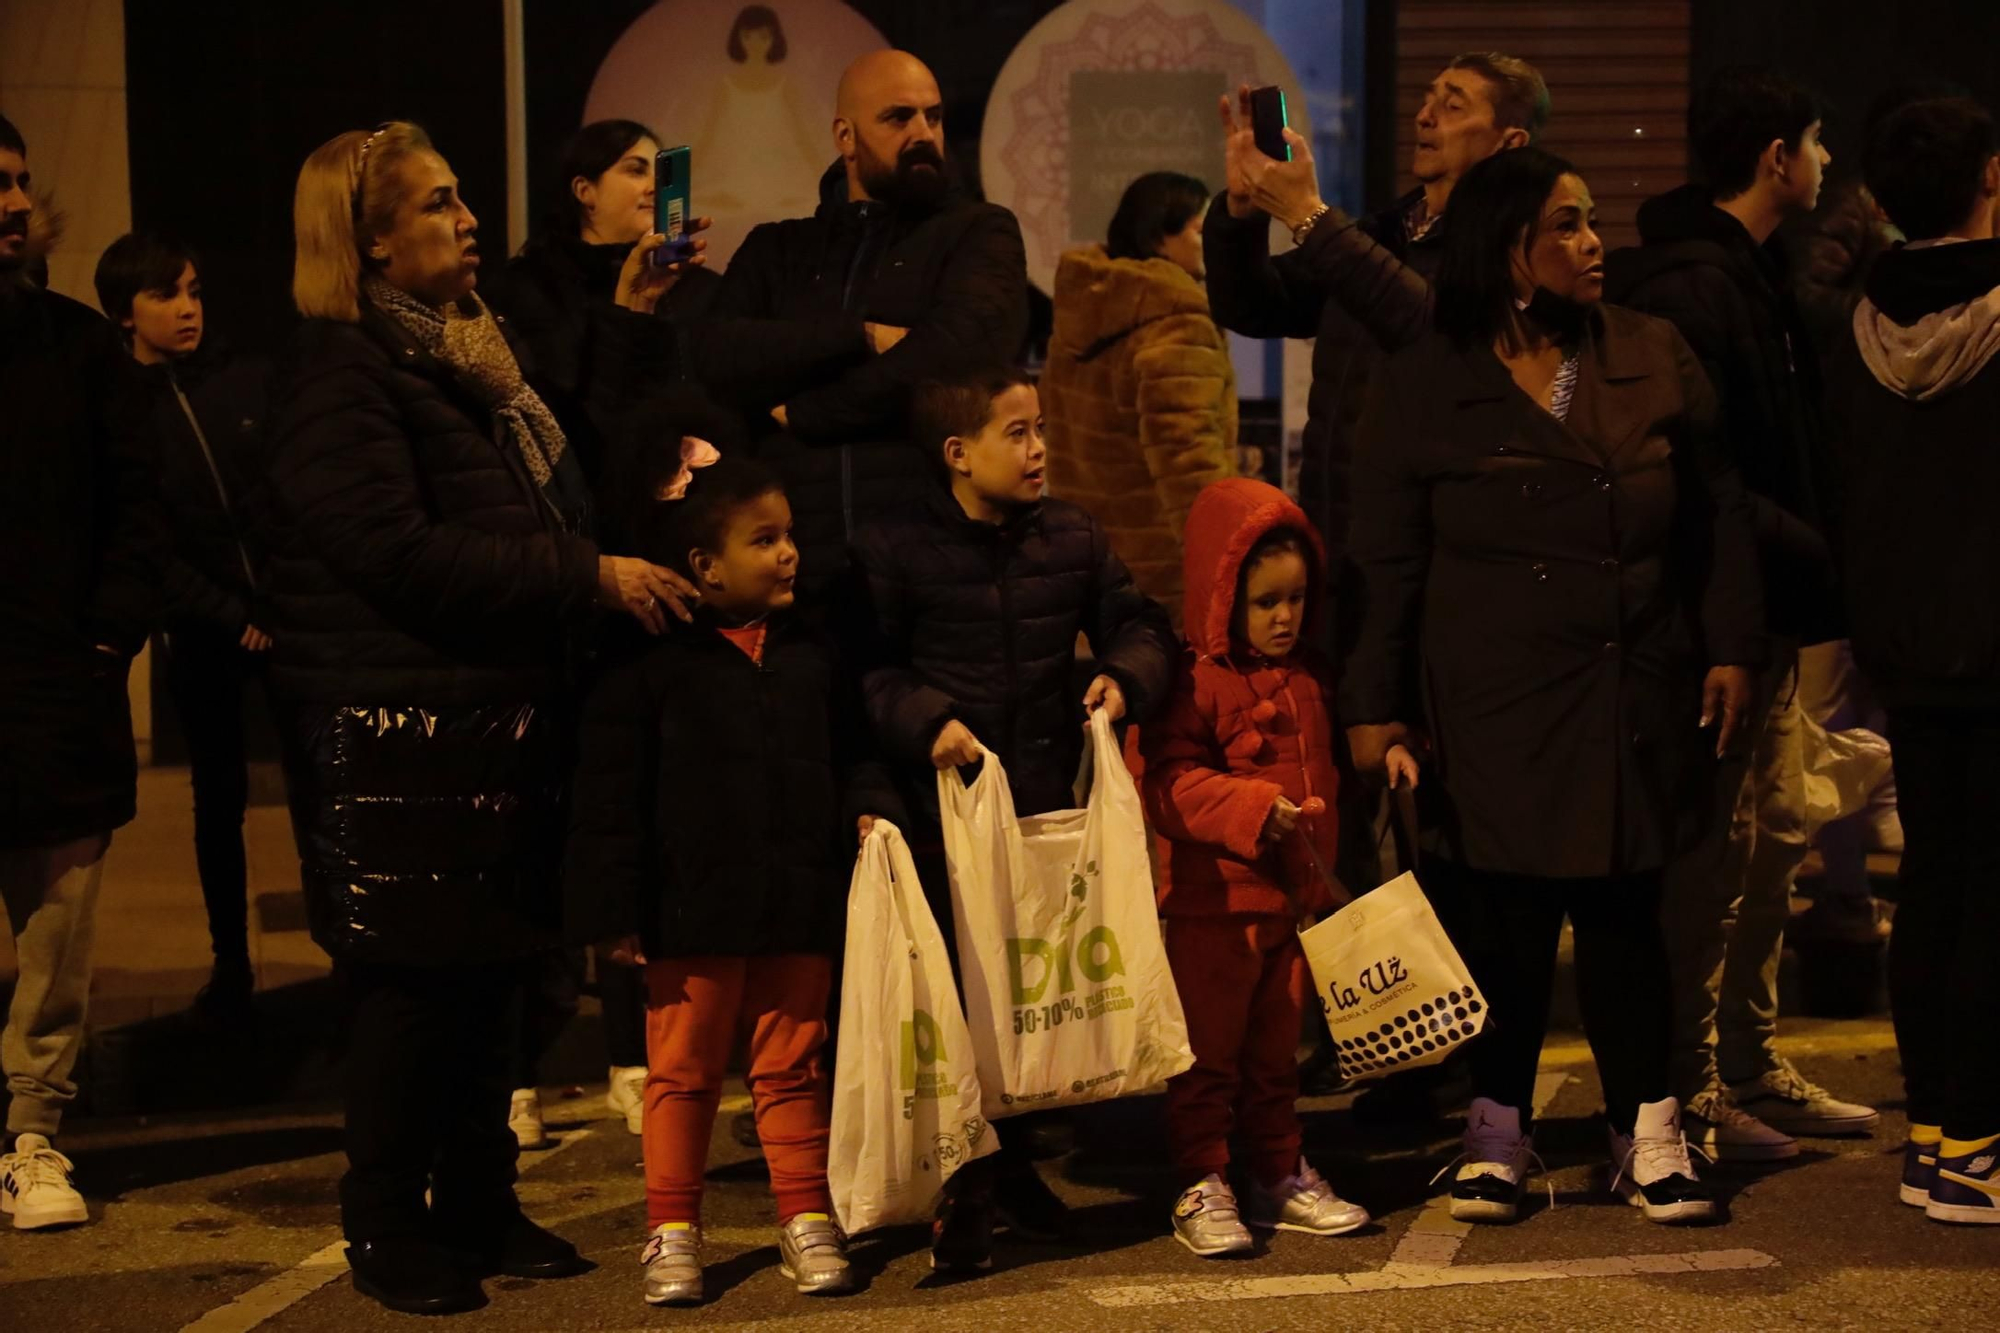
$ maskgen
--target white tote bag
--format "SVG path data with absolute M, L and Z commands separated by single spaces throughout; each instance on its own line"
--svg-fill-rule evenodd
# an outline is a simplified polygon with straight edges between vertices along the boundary
M 1345 1078 L 1357 1081 L 1439 1062 L 1486 1026 L 1488 1005 L 1412 873 L 1407 873 L 1360 897 L 1300 935 Z
M 968 1162 L 997 1150 L 997 1142 L 982 1116 L 976 1067 L 942 937 L 923 896 L 907 845 L 895 825 L 878 818 L 861 850 L 851 881 L 827 1176 L 838 1222 L 849 1235 L 893 1223 L 929 1220 L 946 1181 Z
M 939 795 L 968 1021 L 977 1058 L 985 1114 L 988 1119 L 1126 1096 L 1149 1089 L 1193 1064 L 1182 1008 L 1165 959 L 1139 796 L 1105 713 L 1093 713 L 1086 767 L 1092 781 L 1086 806 L 1017 820 L 1007 776 L 990 751 L 969 787 L 955 768 L 939 772 Z

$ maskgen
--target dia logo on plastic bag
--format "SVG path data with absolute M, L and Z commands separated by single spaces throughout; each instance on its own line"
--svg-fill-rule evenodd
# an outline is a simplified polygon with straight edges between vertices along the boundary
M 1075 988 L 1071 961 L 1089 982 L 1102 983 L 1125 972 L 1115 932 L 1107 925 L 1091 929 L 1072 947 L 1071 935 L 1088 902 L 1090 883 L 1086 876 L 1097 876 L 1098 864 L 1090 860 L 1079 873 L 1072 871 L 1069 894 L 1072 901 L 1062 921 L 1060 937 L 1053 943 L 1034 937 L 1009 938 L 1007 945 L 1013 1003 L 1017 1006 L 1039 1003 L 1053 974 L 1058 983 L 1058 995 L 1069 995 Z M 1040 963 L 1040 974 L 1031 987 L 1026 976 L 1030 959 Z

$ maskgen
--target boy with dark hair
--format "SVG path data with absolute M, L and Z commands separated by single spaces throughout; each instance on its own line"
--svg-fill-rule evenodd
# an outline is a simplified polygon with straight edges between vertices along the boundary
M 214 954 L 211 978 L 196 1000 L 203 1014 L 232 1023 L 248 1018 L 254 983 L 247 942 L 247 868 L 241 830 L 249 793 L 244 707 L 246 695 L 267 689 L 264 660 L 271 643 L 269 614 L 256 608 L 262 555 L 253 537 L 249 498 L 261 479 L 266 365 L 215 353 L 205 334 L 200 268 L 192 251 L 168 239 L 132 232 L 113 241 L 96 265 L 95 282 L 101 308 L 123 334 L 141 386 L 134 422 L 143 433 L 167 519 L 168 551 L 160 571 L 164 594 L 161 642 L 166 680 L 186 741 L 194 797 L 196 861 Z
M 1669 870 L 1664 906 L 1676 995 L 1675 1084 L 1690 1141 L 1716 1159 L 1764 1161 L 1797 1155 L 1796 1134 L 1866 1134 L 1879 1120 L 1873 1109 L 1837 1100 L 1802 1076 L 1775 1048 L 1778 970 L 1792 886 L 1807 850 L 1803 756 L 1805 717 L 1797 689 L 1799 647 L 1840 637 L 1832 557 L 1825 534 L 1828 482 L 1819 369 L 1774 233 L 1782 221 L 1813 209 L 1830 155 L 1820 143 L 1821 106 L 1811 93 L 1771 69 L 1723 69 L 1701 91 L 1689 113 L 1690 144 L 1703 179 L 1647 201 L 1637 214 L 1642 243 L 1608 256 L 1606 299 L 1670 320 L 1687 339 L 1717 392 L 1723 432 L 1755 506 L 1773 651 L 1742 746 L 1719 770 L 1707 838 Z
M 924 889 L 949 945 L 955 941 L 936 796 L 936 770 L 975 763 L 989 751 L 1005 766 L 1019 816 L 1072 807 L 1088 712 L 1104 707 L 1113 719 L 1141 720 L 1166 698 L 1178 646 L 1164 609 L 1139 592 L 1096 521 L 1080 508 L 1042 496 L 1047 453 L 1037 391 L 1024 373 L 999 368 L 922 384 L 914 392 L 911 415 L 918 445 L 940 466 L 943 482 L 921 505 L 862 530 L 853 547 L 855 653 L 868 713 L 911 815 L 910 838 Z M 1056 1237 L 1066 1212 L 1003 1128 L 1001 1152 L 957 1172 L 933 1230 L 933 1265 L 952 1270 L 988 1268 L 995 1211 L 1020 1237 Z M 1086 638 L 1097 661 L 1087 687 L 1079 691 L 1078 634 Z
M 1918 101 L 1889 116 L 1867 147 L 1867 186 L 1910 241 L 1877 261 L 1854 319 L 1855 338 L 1832 377 L 1848 503 L 1841 522 L 1854 650 L 1887 708 L 1905 842 L 1898 911 L 1890 944 L 1890 988 L 1911 1124 L 1900 1197 L 1941 1222 L 2000 1223 L 2000 1032 L 1989 1019 L 2000 999 L 1991 946 L 2000 935 L 2000 854 L 1992 833 L 2000 817 L 2000 562 L 1993 539 L 1993 511 L 2000 502 L 2000 238 L 2000 137 L 1987 110 L 1966 98 Z

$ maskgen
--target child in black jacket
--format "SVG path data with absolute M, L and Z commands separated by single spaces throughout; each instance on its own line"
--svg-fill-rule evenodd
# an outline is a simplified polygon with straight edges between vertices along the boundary
M 643 1130 L 648 1209 L 645 1299 L 655 1305 L 701 1301 L 700 1206 L 708 1145 L 726 1068 L 738 1032 L 749 1033 L 749 1085 L 781 1222 L 783 1270 L 808 1294 L 849 1290 L 852 1281 L 826 1183 L 830 1088 L 820 1053 L 857 827 L 869 819 L 842 817 L 842 780 L 856 776 L 834 731 L 860 710 L 837 701 L 835 656 L 791 610 L 799 563 L 787 501 L 774 473 L 689 439 L 674 471 L 653 478 L 636 536 L 642 554 L 685 573 L 703 594 L 695 619 L 613 662 L 585 706 L 566 871 L 572 934 L 604 941 L 604 953 L 645 966 L 648 1068 Z
M 1037 390 L 1023 373 L 1005 368 L 919 386 L 912 399 L 915 438 L 945 480 L 922 505 L 863 530 L 853 548 L 855 606 L 848 617 L 869 718 L 916 824 L 906 825 L 924 887 L 949 943 L 954 935 L 937 820 L 936 770 L 976 762 L 983 748 L 1000 758 L 1021 816 L 1072 807 L 1088 712 L 1103 707 L 1116 719 L 1140 720 L 1168 695 L 1179 647 L 1165 610 L 1138 590 L 1095 519 L 1075 505 L 1042 498 L 1046 452 Z M 1059 1234 L 1065 1211 L 1025 1158 L 1002 1135 L 1002 1151 L 955 1174 L 933 1235 L 933 1264 L 940 1269 L 984 1268 L 990 1264 L 990 1232 L 995 1213 L 1021 1238 Z M 1077 655 L 1080 633 L 1097 659 L 1086 687 Z

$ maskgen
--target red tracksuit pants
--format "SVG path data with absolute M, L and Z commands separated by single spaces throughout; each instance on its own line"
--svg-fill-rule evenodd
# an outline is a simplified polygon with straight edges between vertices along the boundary
M 1295 1055 L 1303 1007 L 1312 989 L 1309 971 L 1292 919 L 1281 915 L 1168 916 L 1163 922 L 1166 952 L 1184 1010 L 1195 1064 L 1168 1082 L 1166 1126 L 1174 1164 L 1192 1180 L 1228 1168 L 1232 1132 L 1242 1148 L 1244 1163 L 1261 1185 L 1274 1186 L 1296 1171 L 1303 1136 L 1295 1104 L 1299 1092 Z
M 739 1035 L 748 1036 L 748 1087 L 781 1224 L 804 1212 L 832 1212 L 826 1177 L 830 1117 L 829 1082 L 819 1057 L 827 1034 L 826 1013 L 832 974 L 831 959 L 811 955 L 681 957 L 652 961 L 646 966 L 648 1074 L 644 1101 L 643 1144 L 649 1229 L 666 1222 L 698 1222 L 711 1137 L 729 1059 Z

